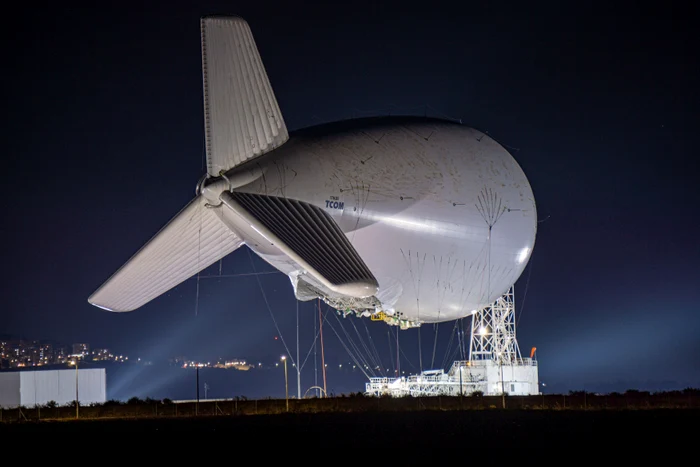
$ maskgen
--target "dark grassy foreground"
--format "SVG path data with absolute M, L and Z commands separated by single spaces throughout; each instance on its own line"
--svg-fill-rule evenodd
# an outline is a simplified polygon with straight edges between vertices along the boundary
M 459 446 L 467 442 L 476 442 L 481 447 L 526 447 L 568 445 L 583 446 L 593 442 L 597 449 L 603 447 L 624 448 L 673 446 L 675 453 L 686 448 L 690 449 L 697 440 L 696 426 L 700 418 L 699 409 L 599 410 L 490 410 L 336 413 L 295 413 L 272 415 L 175 417 L 48 421 L 25 421 L 0 424 L 0 434 L 58 433 L 63 434 L 87 434 L 106 431 L 135 432 L 191 431 L 208 432 L 223 432 L 240 442 L 254 442 L 263 439 L 274 439 L 284 443 L 316 441 L 325 447 L 336 446 L 348 446 L 348 441 L 376 442 L 381 444 L 397 442 L 412 448 L 449 447 L 451 442 Z

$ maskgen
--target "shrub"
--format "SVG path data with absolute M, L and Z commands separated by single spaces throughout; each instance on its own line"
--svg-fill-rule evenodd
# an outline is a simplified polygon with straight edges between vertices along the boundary
M 111 400 L 108 400 L 102 405 L 106 407 L 113 406 L 119 406 L 123 405 L 123 402 L 119 400 L 113 399 L 109 399 Z

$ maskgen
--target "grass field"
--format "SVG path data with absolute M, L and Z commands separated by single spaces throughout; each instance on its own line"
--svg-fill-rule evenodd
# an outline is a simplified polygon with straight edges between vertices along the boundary
M 675 455 L 686 447 L 690 448 L 697 437 L 696 428 L 700 413 L 698 409 L 592 410 L 496 410 L 433 411 L 341 413 L 319 413 L 233 416 L 165 417 L 151 418 L 8 422 L 0 424 L 0 434 L 17 435 L 35 433 L 88 434 L 98 432 L 224 432 L 231 438 L 243 443 L 267 440 L 284 443 L 320 442 L 325 447 L 342 447 L 353 441 L 365 443 L 396 443 L 413 448 L 445 448 L 454 443 L 474 442 L 481 447 L 539 447 L 563 445 L 593 445 L 597 449 L 605 446 L 617 449 L 628 445 L 630 448 L 672 446 Z

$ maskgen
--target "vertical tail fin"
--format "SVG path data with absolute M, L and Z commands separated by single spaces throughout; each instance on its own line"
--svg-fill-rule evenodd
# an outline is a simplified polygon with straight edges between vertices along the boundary
M 201 18 L 201 35 L 205 130 L 208 173 L 212 176 L 217 176 L 221 173 L 278 147 L 288 140 L 288 132 L 248 24 L 242 18 L 213 16 Z

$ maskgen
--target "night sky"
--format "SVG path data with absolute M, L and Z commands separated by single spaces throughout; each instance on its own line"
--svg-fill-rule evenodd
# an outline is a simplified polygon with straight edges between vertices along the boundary
M 195 184 L 204 172 L 202 83 L 199 18 L 207 14 L 235 14 L 248 20 L 289 130 L 341 119 L 393 113 L 445 116 L 486 132 L 510 150 L 532 183 L 540 220 L 533 256 L 516 286 L 518 339 L 524 355 L 536 345 L 542 381 L 555 390 L 700 387 L 700 237 L 697 211 L 700 201 L 698 166 L 699 64 L 693 14 L 657 1 L 654 7 L 551 6 L 514 7 L 492 2 L 410 5 L 406 2 L 382 6 L 349 2 L 329 7 L 293 2 L 191 2 L 188 8 L 169 3 L 137 10 L 121 2 L 99 2 L 99 9 L 36 8 L 12 15 L 3 73 L 12 83 L 6 84 L 2 197 L 5 219 L 1 231 L 3 297 L 0 332 L 30 339 L 82 342 L 156 360 L 185 355 L 208 360 L 221 356 L 274 360 L 286 351 L 280 338 L 295 352 L 296 306 L 289 278 L 279 273 L 201 280 L 197 309 L 194 278 L 132 313 L 110 313 L 89 305 L 86 298 L 195 195 Z M 222 261 L 225 275 L 272 270 L 243 247 Z M 347 319 L 344 328 L 370 330 L 387 365 L 391 364 L 387 324 Z M 401 331 L 402 369 L 418 370 L 417 330 Z M 314 303 L 300 303 L 301 353 L 307 352 L 314 339 Z M 332 330 L 324 328 L 327 362 L 349 362 L 349 356 Z M 434 366 L 442 365 L 454 323 L 440 324 Z M 433 325 L 426 325 L 421 334 L 424 368 L 432 361 Z M 218 263 L 205 274 L 219 274 Z

